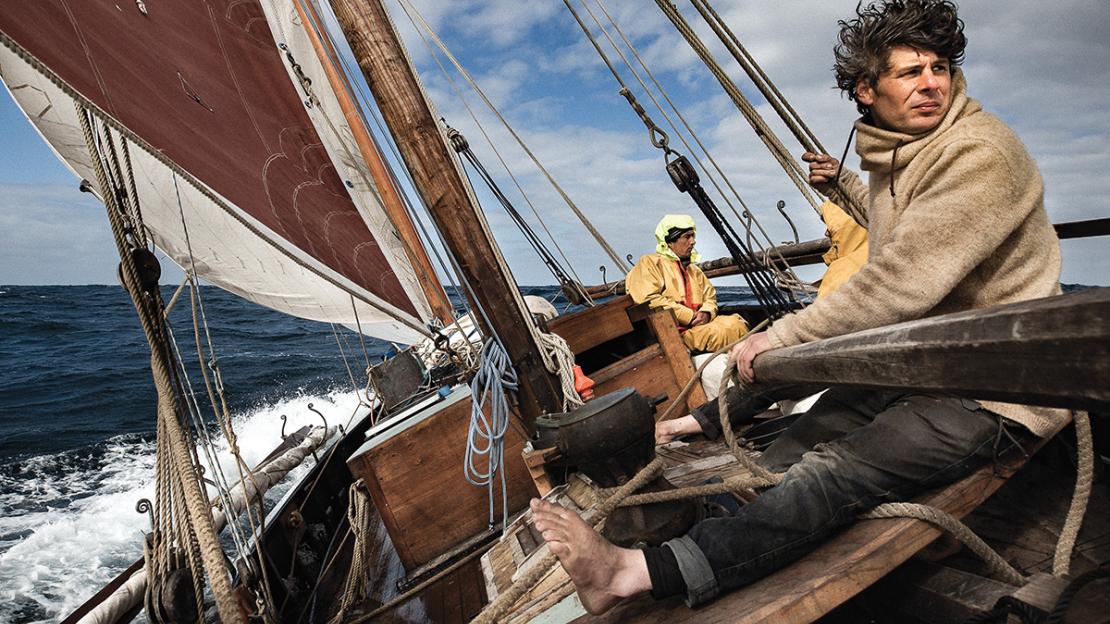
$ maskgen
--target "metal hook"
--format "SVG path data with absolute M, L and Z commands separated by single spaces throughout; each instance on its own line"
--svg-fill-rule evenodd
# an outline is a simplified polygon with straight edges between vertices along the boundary
M 606 269 L 605 265 L 602 265 L 598 267 L 601 274 L 601 282 L 603 283 L 607 283 L 606 276 Z
M 206 472 L 206 469 L 204 465 L 197 465 L 196 467 L 197 475 L 200 477 L 201 481 L 213 487 L 214 488 L 219 489 L 219 485 L 212 480 L 204 476 Z
M 324 423 L 324 434 L 326 439 L 328 424 L 323 414 L 319 411 L 315 409 L 313 403 L 308 403 L 307 408 L 317 414 Z M 312 454 L 317 463 L 319 462 L 319 458 L 314 450 Z
M 752 247 L 752 230 L 753 216 L 746 208 L 741 215 L 745 219 L 746 245 L 750 250 Z
M 630 252 L 629 254 L 626 254 L 625 258 L 629 265 L 633 265 L 635 264 L 633 256 Z
M 152 502 L 146 498 L 142 498 L 137 501 L 135 508 L 136 512 L 140 513 L 147 513 L 152 532 L 154 529 L 155 523 L 154 519 Z
M 780 199 L 777 203 L 777 208 L 791 228 L 794 238 L 794 243 L 797 244 L 800 242 L 798 231 L 791 219 L 785 211 L 786 202 Z
M 328 427 L 328 424 L 325 417 L 320 411 L 315 409 L 313 403 L 308 403 L 307 408 L 317 414 L 323 422 L 325 430 L 326 431 Z
M 280 436 L 283 441 L 287 438 L 287 434 L 285 432 L 285 428 L 287 421 L 287 416 L 283 414 L 281 416 L 282 423 L 281 432 Z

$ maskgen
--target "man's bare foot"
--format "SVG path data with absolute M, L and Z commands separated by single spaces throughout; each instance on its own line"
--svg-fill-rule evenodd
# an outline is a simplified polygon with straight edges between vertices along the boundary
M 535 525 L 574 583 L 583 606 L 592 614 L 604 613 L 621 599 L 652 589 L 644 554 L 638 550 L 621 548 L 606 540 L 576 513 L 562 506 L 533 498 L 531 505 Z
M 655 428 L 655 441 L 656 445 L 668 443 L 680 436 L 689 434 L 702 433 L 702 429 L 700 423 L 691 415 L 686 415 L 681 417 L 657 422 Z

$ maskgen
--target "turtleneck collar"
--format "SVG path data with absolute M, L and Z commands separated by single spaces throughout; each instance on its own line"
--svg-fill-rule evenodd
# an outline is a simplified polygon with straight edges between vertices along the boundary
M 966 81 L 960 68 L 954 68 L 952 81 L 951 106 L 939 125 L 930 131 L 916 135 L 886 130 L 871 124 L 869 115 L 855 121 L 857 136 L 856 150 L 861 159 L 861 167 L 864 171 L 892 173 L 903 168 L 936 137 L 941 135 L 959 120 L 981 110 L 980 104 L 966 95 Z

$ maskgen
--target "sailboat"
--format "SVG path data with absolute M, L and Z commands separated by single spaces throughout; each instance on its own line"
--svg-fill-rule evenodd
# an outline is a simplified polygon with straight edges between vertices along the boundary
M 0 67 L 8 90 L 56 153 L 106 206 L 122 259 L 121 272 L 152 346 L 152 368 L 159 391 L 160 472 L 165 480 L 146 554 L 147 592 L 111 616 L 113 622 L 143 606 L 152 620 L 200 619 L 208 603 L 222 621 L 364 620 L 423 600 L 422 619 L 460 622 L 479 614 L 501 587 L 490 556 L 506 552 L 515 569 L 542 548 L 525 544 L 527 521 L 511 520 L 532 496 L 550 489 L 552 453 L 531 445 L 537 419 L 569 410 L 562 378 L 544 364 L 543 334 L 559 336 L 602 400 L 630 387 L 653 399 L 657 412 L 690 408 L 706 400 L 672 318 L 619 297 L 540 325 L 532 319 L 416 76 L 380 3 L 336 3 L 335 10 L 426 208 L 449 249 L 487 344 L 496 342 L 517 374 L 513 420 L 499 422 L 503 464 L 483 476 L 503 480 L 504 498 L 471 486 L 458 469 L 476 435 L 470 427 L 474 397 L 449 369 L 429 388 L 426 365 L 410 353 L 371 374 L 385 419 L 363 418 L 323 452 L 325 459 L 276 509 L 247 515 L 254 535 L 239 545 L 232 567 L 215 547 L 215 524 L 183 423 L 182 391 L 167 342 L 153 246 L 184 268 L 192 282 L 201 279 L 262 305 L 300 317 L 347 326 L 361 334 L 408 344 L 427 342 L 442 354 L 471 347 L 469 339 L 452 341 L 453 311 L 395 179 L 353 107 L 349 82 L 332 59 L 337 54 L 311 2 L 258 2 L 80 4 L 61 1 L 32 3 L 0 13 Z M 815 618 L 880 577 L 937 534 L 910 521 L 895 529 L 863 527 L 846 542 L 866 552 L 847 563 L 884 560 L 869 576 L 818 582 L 831 576 L 796 571 L 805 581 L 782 590 L 795 598 L 749 611 L 751 617 Z M 1094 380 L 1106 366 L 1106 295 L 1096 291 L 1050 311 L 1094 315 L 1094 335 L 1065 336 L 1045 348 L 1070 349 L 1103 368 L 1070 369 L 1021 395 L 1028 399 L 1104 409 L 1107 399 Z M 572 587 L 551 577 L 558 591 L 533 593 L 504 618 L 577 618 Z M 392 584 L 366 565 L 381 547 L 395 550 L 406 569 L 398 601 L 383 605 L 368 597 L 367 584 Z M 969 507 L 1003 482 L 991 475 L 936 495 Z M 234 484 L 253 483 L 252 467 L 241 467 L 218 488 L 226 510 Z M 998 328 L 1050 312 L 1035 308 L 999 312 Z M 964 389 L 1012 398 L 1015 391 L 1004 385 Z M 685 459 L 687 465 L 720 456 L 706 449 Z M 720 610 L 751 602 L 749 596 L 722 599 Z

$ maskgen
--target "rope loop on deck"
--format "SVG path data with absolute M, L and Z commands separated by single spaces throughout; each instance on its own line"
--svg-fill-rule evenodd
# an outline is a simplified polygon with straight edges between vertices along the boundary
M 859 516 L 863 519 L 902 518 L 912 518 L 927 522 L 947 531 L 981 558 L 987 565 L 994 576 L 1010 584 L 1020 586 L 1025 584 L 1026 577 L 1007 562 L 995 551 L 958 519 L 938 508 L 922 504 L 899 502 L 881 504 Z
M 504 474 L 504 438 L 509 426 L 509 409 L 507 392 L 517 390 L 519 386 L 517 374 L 508 356 L 498 341 L 491 339 L 482 348 L 479 367 L 471 383 L 471 417 L 467 437 L 464 467 L 464 476 L 469 484 L 487 488 L 489 508 L 489 527 L 495 526 L 494 483 L 500 478 L 503 526 L 507 526 L 508 503 L 506 482 Z M 485 467 L 477 465 L 485 457 Z

